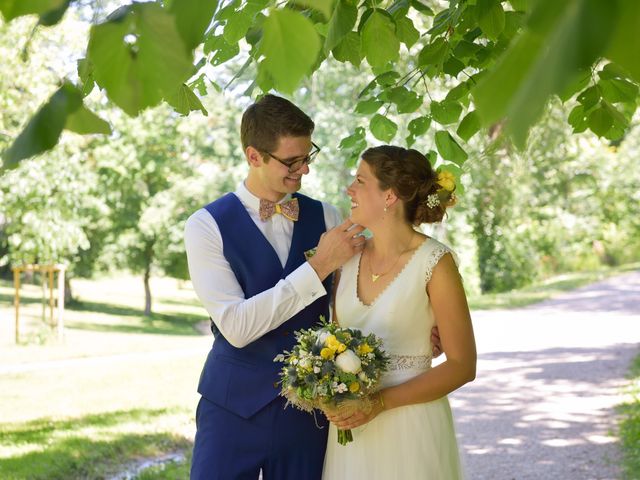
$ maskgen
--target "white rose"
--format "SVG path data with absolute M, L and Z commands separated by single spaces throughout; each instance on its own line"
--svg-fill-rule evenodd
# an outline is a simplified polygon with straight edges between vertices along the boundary
M 362 371 L 358 374 L 358 378 L 362 381 L 366 381 L 368 378 L 365 372 L 363 371 Z
M 335 363 L 342 371 L 355 374 L 359 372 L 361 368 L 361 361 L 359 357 L 351 350 L 346 350 L 335 358 Z
M 318 333 L 316 341 L 316 345 L 320 346 L 324 346 L 326 339 L 331 335 L 329 331 L 325 329 L 323 329 L 318 331 Z

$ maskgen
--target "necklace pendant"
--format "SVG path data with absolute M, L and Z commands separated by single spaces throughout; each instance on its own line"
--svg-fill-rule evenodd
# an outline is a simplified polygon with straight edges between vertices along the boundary
M 372 282 L 376 282 L 380 277 L 382 275 L 377 275 L 372 273 L 371 276 L 371 278 Z

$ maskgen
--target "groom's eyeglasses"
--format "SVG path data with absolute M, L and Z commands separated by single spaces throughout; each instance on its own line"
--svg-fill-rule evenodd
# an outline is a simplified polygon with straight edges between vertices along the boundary
M 268 151 L 263 151 L 268 155 L 282 164 L 288 168 L 288 172 L 292 173 L 298 170 L 304 166 L 309 164 L 314 161 L 315 158 L 320 151 L 320 148 L 316 144 L 312 142 L 312 151 L 307 155 L 303 157 L 299 157 L 291 159 L 283 159 L 279 158 Z

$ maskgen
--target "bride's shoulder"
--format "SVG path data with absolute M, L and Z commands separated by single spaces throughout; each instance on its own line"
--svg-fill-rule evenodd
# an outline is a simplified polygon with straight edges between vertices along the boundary
M 423 245 L 425 253 L 425 258 L 432 268 L 444 255 L 448 253 L 452 256 L 456 264 L 458 264 L 458 256 L 452 248 L 446 244 L 432 237 L 426 236 Z

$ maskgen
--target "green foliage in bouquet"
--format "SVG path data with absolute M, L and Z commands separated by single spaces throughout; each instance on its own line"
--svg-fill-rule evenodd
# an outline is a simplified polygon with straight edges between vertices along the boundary
M 310 413 L 316 408 L 326 411 L 349 408 L 371 408 L 367 397 L 376 390 L 382 374 L 386 371 L 389 360 L 382 347 L 382 340 L 373 334 L 366 335 L 357 329 L 341 327 L 322 318 L 319 327 L 295 332 L 297 343 L 290 352 L 286 351 L 273 360 L 285 362 L 280 374 L 282 387 L 281 394 L 293 405 Z M 343 445 L 352 440 L 351 431 L 338 431 L 338 441 Z

